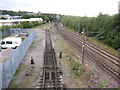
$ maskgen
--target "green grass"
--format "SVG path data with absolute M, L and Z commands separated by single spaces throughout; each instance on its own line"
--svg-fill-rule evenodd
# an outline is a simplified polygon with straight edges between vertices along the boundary
M 7 58 L 4 58 L 0 63 L 1 63 L 7 60 Z
M 19 69 L 17 69 L 15 74 L 19 74 L 21 72 L 23 72 L 21 71 L 25 68 L 21 63 L 18 68 Z
M 37 42 L 33 41 L 31 45 L 30 46 L 29 50 L 31 51 L 37 46 L 35 46 Z
M 70 57 L 70 59 L 69 59 L 71 63 L 71 67 L 73 71 L 75 74 L 75 75 L 80 76 L 83 74 L 83 69 L 82 65 L 81 65 L 79 60 L 73 59 L 75 58 Z
M 12 35 L 8 35 L 6 36 L 0 37 L 0 39 L 3 39 L 8 37 Z
M 50 29 L 50 27 L 51 23 L 45 23 L 47 24 L 43 24 L 35 27 L 32 29 Z
M 99 46 L 104 50 L 107 51 L 116 56 L 118 56 L 118 51 L 109 46 L 104 44 L 96 39 L 89 39 L 89 41 Z
M 113 55 L 118 56 L 118 51 L 115 49 L 101 42 L 94 38 L 91 38 L 86 36 L 86 38 L 88 41 L 89 42 L 94 44 L 106 51 L 111 53 Z M 78 34 L 81 36 L 83 34 Z

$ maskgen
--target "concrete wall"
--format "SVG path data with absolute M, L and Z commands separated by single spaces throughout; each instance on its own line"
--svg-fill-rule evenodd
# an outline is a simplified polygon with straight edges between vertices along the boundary
M 2 66 L 0 66 L 0 74 L 2 74 L 2 76 L 0 76 L 0 89 L 1 90 L 1 88 L 7 88 L 9 85 L 15 73 L 23 59 L 23 58 L 25 55 L 30 46 L 34 40 L 36 36 L 36 34 L 34 30 L 24 41 L 13 53 L 7 60 L 3 62 Z

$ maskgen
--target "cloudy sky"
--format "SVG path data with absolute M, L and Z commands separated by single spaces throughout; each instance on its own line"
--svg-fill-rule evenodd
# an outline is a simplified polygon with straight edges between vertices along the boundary
M 0 0 L 0 9 L 10 10 L 19 11 L 17 10 L 26 11 L 31 11 L 36 12 L 41 11 L 43 13 L 52 13 L 63 14 L 70 15 L 83 16 L 87 15 L 85 16 L 95 16 L 99 14 L 99 12 L 102 12 L 104 14 L 110 14 L 110 15 L 118 13 L 118 1 L 120 1 L 120 0 Z

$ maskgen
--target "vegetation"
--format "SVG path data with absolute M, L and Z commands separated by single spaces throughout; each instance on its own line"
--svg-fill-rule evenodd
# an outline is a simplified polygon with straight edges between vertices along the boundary
M 6 20 L 8 18 L 1 17 L 0 19 Z
M 83 74 L 83 68 L 80 63 L 79 60 L 74 60 L 74 59 L 70 57 L 69 61 L 70 59 L 72 69 L 77 76 L 79 76 Z
M 50 21 L 51 22 L 56 21 L 56 14 L 50 14 L 44 13 L 40 15 L 34 15 L 36 16 L 32 15 L 23 14 L 22 17 L 23 18 L 27 19 L 32 18 L 42 18 L 43 20 L 44 21 L 49 22 Z
M 0 10 L 1 13 L 0 14 L 4 15 L 8 15 L 7 14 L 11 16 L 22 16 L 24 14 L 29 13 L 25 11 L 20 11 L 16 12 L 9 10 L 11 11 L 5 10 Z
M 4 15 L 8 15 L 6 14 L 13 16 L 23 16 L 21 18 L 27 19 L 32 18 L 44 18 L 42 19 L 47 22 L 51 21 L 49 22 L 56 21 L 56 18 L 57 14 L 41 13 L 40 15 L 38 11 L 38 14 L 33 15 L 29 15 L 26 13 L 32 13 L 34 12 L 21 11 L 16 12 L 12 11 L 4 10 L 0 10 L 0 12 L 3 12 L 1 13 L 0 14 Z M 4 17 L 3 19 L 5 19 Z
M 120 48 L 120 14 L 115 14 L 117 15 L 110 16 L 106 14 L 103 15 L 101 12 L 97 17 L 89 17 L 83 16 L 85 17 L 69 16 L 62 16 L 61 23 L 62 21 L 62 24 L 66 26 L 75 30 L 76 31 L 78 31 L 78 21 L 80 24 L 80 29 L 79 33 L 81 33 L 83 28 L 85 28 L 86 32 L 86 35 L 90 37 L 97 38 L 98 41 L 99 39 L 99 41 L 112 47 L 115 49 L 116 49 Z
M 40 25 L 47 23 L 45 22 L 39 22 L 37 21 L 29 22 L 25 21 L 27 22 L 21 22 L 20 24 L 13 26 L 6 26 L 0 27 L 0 30 L 5 31 L 11 28 L 30 28 Z
M 61 22 L 66 26 L 75 30 L 76 31 L 78 31 L 78 21 L 80 24 L 80 29 L 79 33 L 81 33 L 83 28 L 85 28 L 86 34 L 87 36 L 95 38 L 101 42 L 109 46 L 115 48 L 113 49 L 117 49 L 120 48 L 120 14 L 112 15 L 114 16 L 108 16 L 110 15 L 100 13 L 97 17 L 89 17 L 83 16 L 85 17 L 69 16 L 62 16 L 61 18 Z M 47 22 L 53 22 L 57 20 L 56 16 L 58 15 L 55 14 L 43 13 L 35 15 L 30 15 L 26 14 L 29 13 L 25 11 L 13 12 L 15 11 L 0 10 L 1 11 L 3 15 L 8 14 L 12 16 L 18 15 L 19 16 L 23 16 L 20 18 L 26 18 L 24 19 L 33 18 L 43 18 L 44 22 L 40 23 L 36 22 L 22 22 L 21 24 L 14 26 L 4 26 L 0 28 L 0 29 L 5 30 L 7 30 L 9 28 L 31 28 L 38 25 L 43 24 Z

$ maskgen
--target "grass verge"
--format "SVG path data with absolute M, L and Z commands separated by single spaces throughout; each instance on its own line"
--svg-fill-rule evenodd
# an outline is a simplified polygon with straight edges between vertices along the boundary
M 21 70 L 24 70 L 25 66 L 22 64 L 20 64 L 18 68 L 15 73 L 16 74 L 18 74 L 23 71 Z

